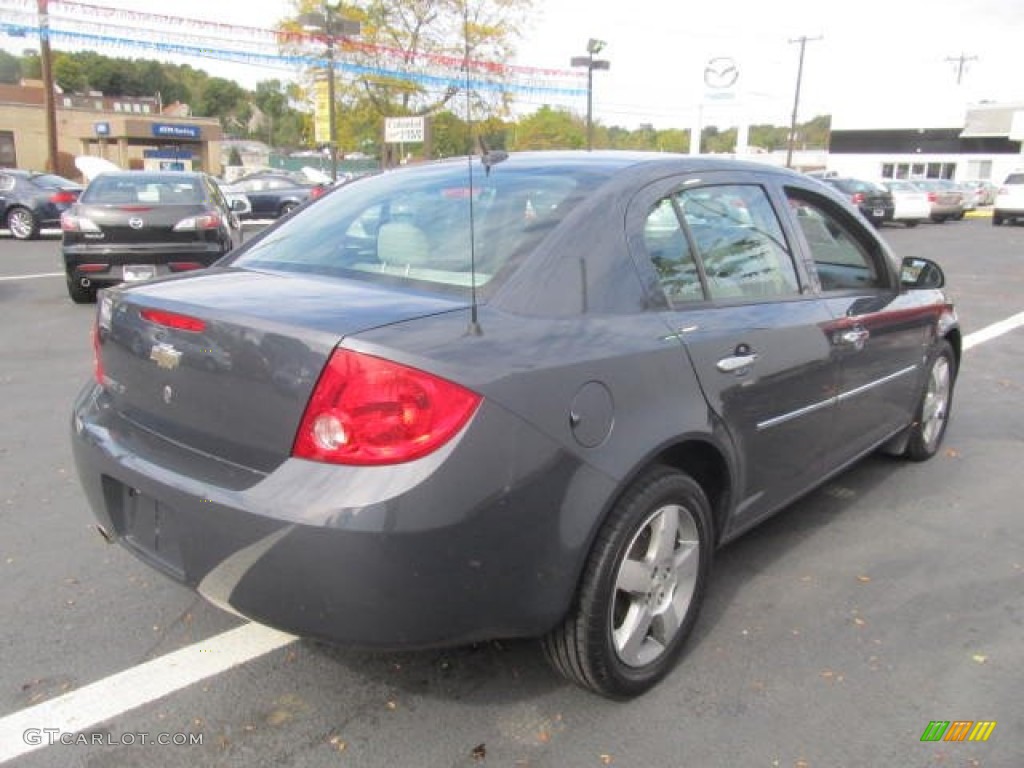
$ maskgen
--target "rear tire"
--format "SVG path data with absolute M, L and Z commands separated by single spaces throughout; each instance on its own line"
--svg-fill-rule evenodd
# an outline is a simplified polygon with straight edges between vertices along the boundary
M 919 222 L 918 220 L 905 220 L 904 223 L 907 228 L 912 228 L 918 226 Z
M 13 238 L 20 240 L 31 240 L 36 239 L 39 235 L 39 222 L 35 215 L 29 210 L 23 207 L 17 206 L 10 209 L 7 215 L 7 219 L 6 224 L 11 233 Z
M 620 699 L 636 696 L 650 689 L 672 670 L 696 621 L 711 566 L 713 541 L 710 505 L 701 487 L 690 476 L 666 466 L 655 466 L 639 477 L 620 498 L 599 531 L 588 558 L 576 598 L 564 622 L 541 641 L 545 655 L 555 670 L 571 681 L 606 697 Z
M 952 348 L 948 342 L 943 340 L 931 359 L 927 378 L 909 435 L 904 457 L 914 461 L 924 461 L 933 457 L 941 445 L 948 422 L 951 409 L 956 372 L 956 362 Z
M 298 205 L 293 202 L 289 202 L 282 205 L 279 212 L 279 217 L 282 218 L 286 216 L 294 210 Z
M 935 216 L 931 216 L 932 221 L 938 224 L 946 223 L 945 222 L 948 217 L 940 215 Z
M 1004 222 L 1003 217 L 997 214 L 993 214 L 992 218 L 992 222 L 994 226 L 1001 226 Z
M 86 304 L 96 302 L 96 289 L 93 287 L 84 287 L 70 275 L 66 275 L 67 291 L 72 301 L 77 304 Z

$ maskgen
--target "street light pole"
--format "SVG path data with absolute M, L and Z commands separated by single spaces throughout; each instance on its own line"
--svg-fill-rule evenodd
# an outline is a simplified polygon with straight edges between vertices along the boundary
M 362 31 L 360 22 L 339 18 L 340 3 L 333 7 L 324 0 L 319 12 L 299 15 L 299 21 L 306 30 L 323 32 L 326 40 L 327 70 L 328 147 L 330 156 L 332 182 L 337 180 L 338 155 L 337 134 L 335 75 L 335 35 L 347 36 L 358 35 Z
M 327 37 L 328 79 L 327 87 L 328 105 L 329 147 L 331 175 L 332 182 L 337 181 L 337 169 L 338 165 L 337 148 L 336 115 L 335 70 L 335 51 L 333 33 L 333 27 L 331 21 L 332 15 L 326 3 L 324 7 L 325 29 Z
M 593 147 L 593 70 L 609 70 L 610 62 L 606 60 L 599 60 L 594 58 L 595 54 L 599 53 L 607 43 L 593 38 L 588 41 L 587 49 L 588 55 L 584 57 L 571 57 L 571 67 L 587 67 L 587 148 L 589 152 Z

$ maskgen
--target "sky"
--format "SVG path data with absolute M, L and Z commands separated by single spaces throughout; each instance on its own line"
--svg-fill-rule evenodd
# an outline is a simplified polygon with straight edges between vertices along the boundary
M 572 56 L 585 55 L 589 37 L 607 42 L 599 57 L 610 61 L 610 70 L 594 72 L 594 115 L 601 123 L 634 128 L 647 123 L 659 129 L 691 127 L 696 120 L 725 127 L 741 120 L 786 125 L 792 112 L 800 46 L 790 41 L 803 36 L 820 39 L 806 43 L 799 120 L 832 113 L 834 127 L 933 127 L 962 118 L 964 104 L 977 101 L 1024 102 L 1024 3 L 1019 0 L 858 0 L 854 3 L 820 0 L 734 0 L 698 3 L 681 0 L 640 0 L 634 3 L 602 3 L 595 0 L 536 0 L 530 23 L 521 31 L 516 64 L 566 69 Z M 176 0 L 172 4 L 143 0 L 93 0 L 93 4 L 267 28 L 292 11 L 289 0 Z M 714 57 L 732 57 L 740 73 L 728 100 L 708 101 L 703 80 L 705 64 Z M 287 77 L 289 71 L 203 60 L 190 63 L 215 75 L 236 79 L 248 88 L 270 77 Z M 530 112 L 545 100 L 534 95 L 520 99 L 519 111 Z M 946 60 L 963 54 L 970 57 L 958 86 L 956 64 Z M 19 50 L 25 43 L 0 38 L 7 50 Z M 585 113 L 585 98 L 567 105 Z M 110 55 L 145 56 L 142 52 L 110 51 Z M 16 0 L 0 0 L 0 14 L 5 4 Z

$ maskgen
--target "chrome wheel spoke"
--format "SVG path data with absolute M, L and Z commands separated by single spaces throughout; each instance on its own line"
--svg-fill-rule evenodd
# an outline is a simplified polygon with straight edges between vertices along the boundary
M 637 601 L 632 604 L 623 623 L 614 632 L 614 641 L 620 657 L 625 663 L 635 666 L 639 666 L 647 662 L 652 650 L 648 643 L 648 634 L 654 617 L 647 604 Z M 655 650 L 654 656 L 661 651 Z
M 689 594 L 686 590 L 678 591 L 667 604 L 664 609 L 653 617 L 652 626 L 652 635 L 663 647 L 668 645 L 681 627 L 689 602 Z
M 679 506 L 664 507 L 651 522 L 652 537 L 651 542 L 651 552 L 655 563 L 661 565 L 671 565 L 678 539 L 679 525 Z
M 647 563 L 642 561 L 627 559 L 622 564 L 619 570 L 615 585 L 616 589 L 631 595 L 646 595 L 651 587 L 653 575 L 653 568 Z
M 681 547 L 676 553 L 674 559 L 674 568 L 677 586 L 677 591 L 679 586 L 687 586 L 691 592 L 696 580 L 699 564 L 699 548 L 695 540 L 688 542 L 683 542 Z

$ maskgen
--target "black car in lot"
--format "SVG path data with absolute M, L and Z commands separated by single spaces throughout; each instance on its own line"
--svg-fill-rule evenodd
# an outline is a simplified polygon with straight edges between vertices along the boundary
M 160 275 L 206 268 L 241 242 L 242 230 L 237 217 L 211 176 L 197 172 L 161 172 L 127 171 L 101 174 L 91 182 L 74 205 L 61 216 L 62 248 L 68 292 L 73 302 L 84 303 L 95 300 L 97 289 L 127 282 L 149 279 Z
M 330 187 L 311 181 L 300 174 L 281 171 L 282 172 L 259 172 L 245 176 L 226 186 L 227 191 L 244 194 L 250 200 L 251 210 L 245 214 L 244 218 L 255 219 L 274 219 L 279 218 L 311 199 L 315 199 L 323 195 Z
M 55 174 L 9 169 L 0 169 L 0 221 L 8 228 L 15 239 L 28 240 L 38 238 L 41 228 L 51 228 L 59 226 L 60 217 L 77 199 L 82 189 L 80 184 Z
M 637 696 L 670 672 L 698 616 L 715 550 L 876 449 L 920 461 L 936 455 L 947 427 L 962 339 L 940 266 L 921 257 L 900 261 L 847 201 L 809 177 L 761 165 L 650 153 L 556 152 L 486 155 L 405 168 L 347 185 L 269 228 L 209 270 L 105 290 L 96 314 L 94 375 L 73 406 L 72 442 L 79 477 L 103 533 L 149 564 L 245 617 L 299 634 L 362 647 L 399 648 L 443 646 L 503 637 L 540 637 L 549 662 L 570 680 L 609 697 Z M 195 355 L 198 340 L 226 362 L 219 365 Z
M 879 226 L 886 222 L 892 221 L 894 216 L 894 204 L 892 194 L 884 186 L 868 181 L 843 177 L 825 177 L 820 180 L 833 187 L 848 198 L 873 225 Z

